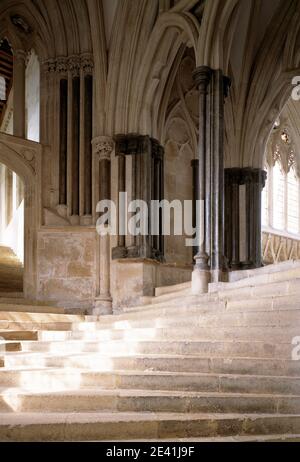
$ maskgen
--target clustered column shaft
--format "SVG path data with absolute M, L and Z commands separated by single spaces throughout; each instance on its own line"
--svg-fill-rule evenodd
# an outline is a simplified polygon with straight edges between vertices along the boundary
M 164 181 L 163 158 L 164 151 L 158 141 L 148 136 L 130 134 L 128 135 L 118 135 L 115 137 L 116 149 L 116 155 L 118 158 L 118 193 L 126 192 L 126 159 L 131 158 L 131 191 L 130 196 L 133 201 L 138 200 L 142 201 L 147 205 L 148 211 L 148 218 L 146 234 L 138 234 L 131 237 L 130 245 L 126 245 L 126 239 L 123 233 L 126 229 L 127 223 L 127 214 L 125 211 L 124 218 L 125 223 L 119 223 L 118 246 L 113 249 L 113 259 L 126 258 L 148 258 L 162 260 L 164 251 L 164 244 L 162 232 L 162 213 L 159 211 L 158 223 L 153 226 L 151 214 L 151 202 L 155 200 L 160 202 L 163 198 L 164 194 Z M 120 204 L 119 200 L 119 210 L 121 206 L 127 211 L 127 204 Z M 153 229 L 159 232 L 151 234 Z

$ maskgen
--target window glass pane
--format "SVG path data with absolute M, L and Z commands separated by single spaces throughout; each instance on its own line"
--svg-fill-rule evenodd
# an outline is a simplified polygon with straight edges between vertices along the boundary
M 273 172 L 273 193 L 274 221 L 273 225 L 275 229 L 284 230 L 285 224 L 284 216 L 285 198 L 285 174 L 281 170 L 281 165 L 277 162 L 274 167 Z
M 288 231 L 292 233 L 299 233 L 299 181 L 293 169 L 291 169 L 288 175 L 288 193 L 287 191 L 288 197 Z

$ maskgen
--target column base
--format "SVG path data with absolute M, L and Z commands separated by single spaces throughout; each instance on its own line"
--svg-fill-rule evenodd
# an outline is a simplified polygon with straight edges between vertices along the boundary
M 112 301 L 111 297 L 107 296 L 101 296 L 97 298 L 96 297 L 94 303 L 94 307 L 92 311 L 92 314 L 96 316 L 105 315 L 112 315 L 113 313 L 112 305 Z
M 223 282 L 228 282 L 228 272 L 223 270 L 218 270 L 211 270 L 211 278 L 210 282 L 214 283 Z
M 205 270 L 195 267 L 192 274 L 192 294 L 194 295 L 198 295 L 208 293 L 208 283 L 209 285 L 211 279 L 211 275 L 209 270 Z

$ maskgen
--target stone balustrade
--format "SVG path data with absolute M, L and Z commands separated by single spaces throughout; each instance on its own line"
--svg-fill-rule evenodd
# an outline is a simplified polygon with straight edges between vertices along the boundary
M 271 229 L 263 229 L 262 238 L 262 244 L 263 260 L 264 264 L 276 264 L 280 262 L 291 260 L 300 259 L 300 236 L 290 235 L 286 233 Z

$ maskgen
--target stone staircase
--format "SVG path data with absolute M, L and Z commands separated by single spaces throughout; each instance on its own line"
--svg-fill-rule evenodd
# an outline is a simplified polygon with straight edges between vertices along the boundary
M 288 265 L 280 265 L 242 274 L 232 274 L 229 284 L 211 285 L 209 294 L 199 297 L 192 296 L 189 283 L 171 288 L 160 288 L 153 299 L 147 299 L 147 304 L 127 310 L 118 315 L 97 317 L 65 314 L 62 308 L 14 303 L 10 299 L 0 302 L 0 335 L 3 339 L 0 357 L 0 441 L 101 441 L 105 440 L 234 441 L 300 441 L 300 361 L 292 361 L 292 339 L 300 335 L 300 262 L 292 262 Z
M 0 246 L 0 292 L 5 294 L 10 293 L 23 293 L 23 265 L 10 247 Z

